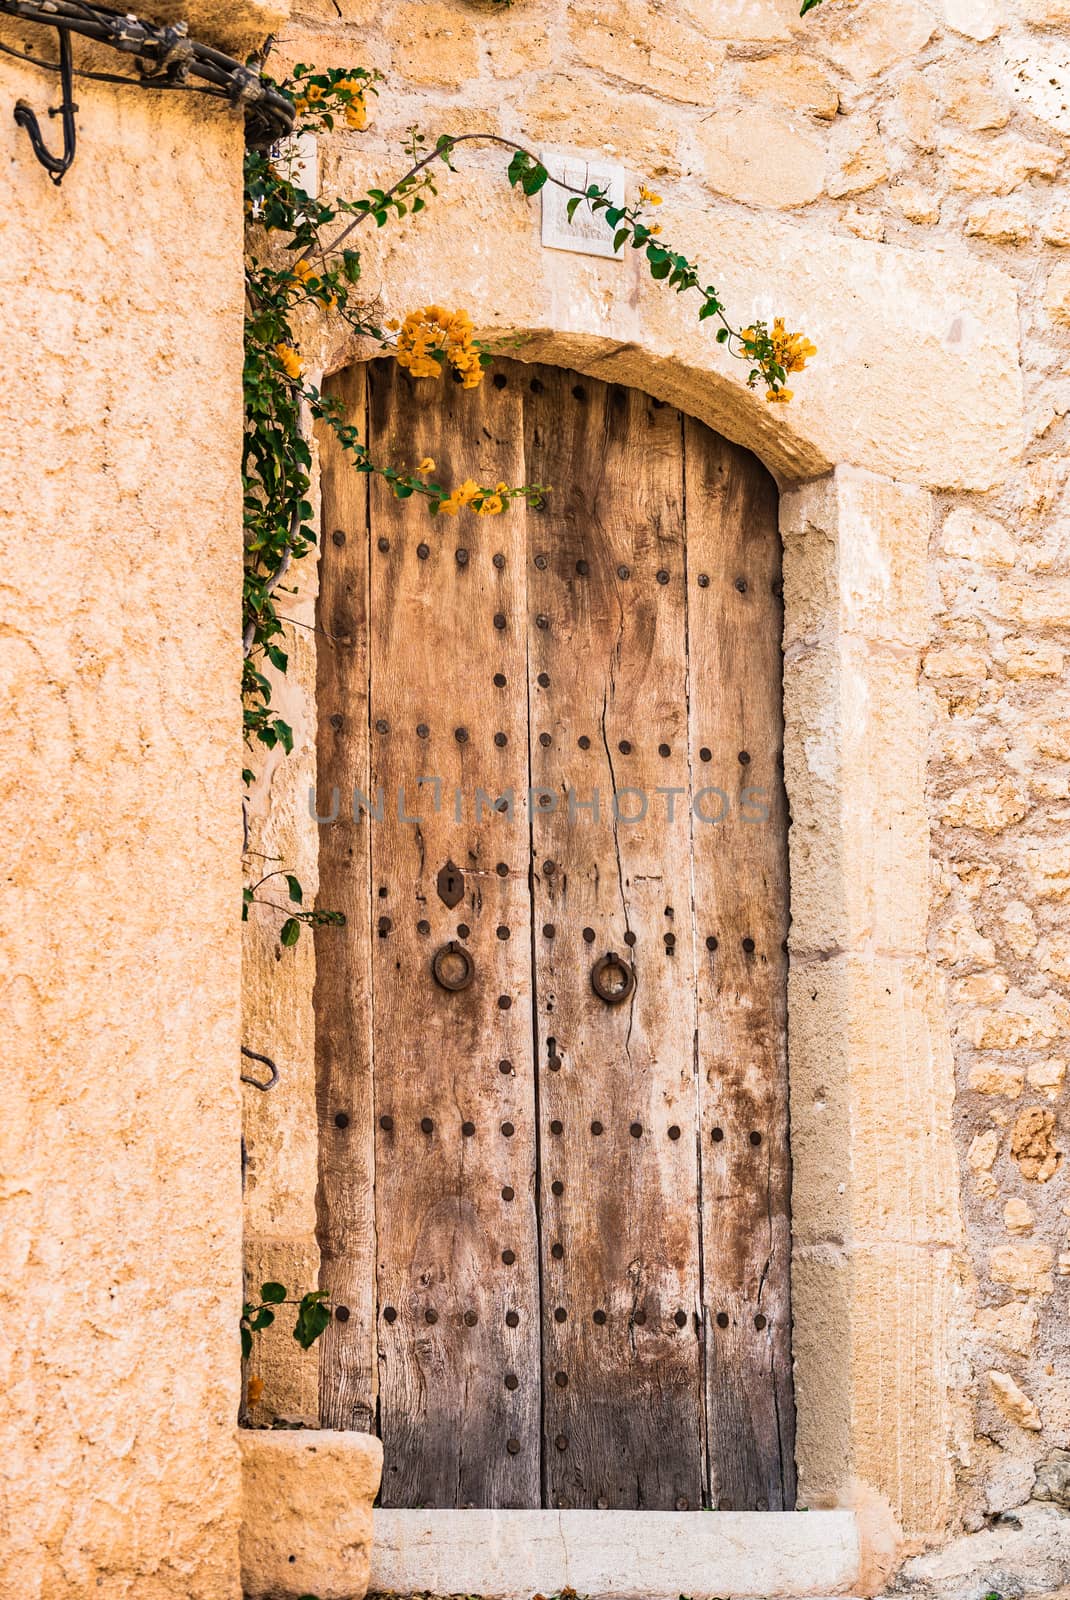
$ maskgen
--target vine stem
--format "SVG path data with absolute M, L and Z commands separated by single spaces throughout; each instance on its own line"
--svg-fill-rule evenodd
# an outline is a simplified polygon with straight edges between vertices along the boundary
M 420 159 L 385 192 L 379 206 L 368 206 L 343 229 L 337 237 L 326 246 L 325 254 L 332 254 L 364 222 L 393 197 L 420 172 L 437 160 L 441 160 L 449 167 L 448 157 L 458 145 L 470 142 L 495 145 L 524 156 L 543 168 L 545 164 L 528 148 L 504 137 L 483 131 L 460 135 L 443 135 L 436 144 L 435 149 Z M 587 192 L 547 173 L 547 180 L 571 195 L 588 198 Z M 730 324 L 718 302 L 717 318 L 732 338 L 741 339 L 741 333 Z M 298 259 L 306 260 L 316 246 L 310 244 Z

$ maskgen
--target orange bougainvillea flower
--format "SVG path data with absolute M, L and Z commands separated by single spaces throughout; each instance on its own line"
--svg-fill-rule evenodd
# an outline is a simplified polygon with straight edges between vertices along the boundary
M 301 360 L 296 350 L 284 343 L 280 342 L 275 347 L 275 353 L 287 376 L 293 380 L 299 379 L 303 370 Z
M 248 1379 L 247 1390 L 247 1400 L 250 1405 L 255 1405 L 261 1400 L 264 1389 L 264 1382 L 259 1376 L 253 1375 Z
M 431 305 L 409 313 L 400 326 L 394 352 L 399 365 L 414 377 L 440 377 L 447 364 L 461 377 L 463 388 L 474 388 L 482 382 L 483 370 L 479 350 L 473 344 L 473 327 L 466 311 L 460 310 L 451 313 L 439 305 Z

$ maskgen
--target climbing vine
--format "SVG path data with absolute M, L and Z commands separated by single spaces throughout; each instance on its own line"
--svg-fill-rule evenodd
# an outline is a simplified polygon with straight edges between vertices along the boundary
M 293 732 L 273 704 L 269 668 L 284 675 L 288 667 L 279 602 L 288 573 L 316 542 L 310 499 L 311 429 L 317 423 L 330 428 L 356 471 L 380 476 L 399 499 L 420 497 L 431 516 L 501 515 L 518 499 L 536 504 L 547 491 L 540 485 L 483 484 L 469 478 L 450 486 L 437 481 L 435 461 L 377 461 L 340 406 L 307 376 L 299 349 L 310 314 L 336 317 L 393 357 L 416 378 L 437 379 L 447 373 L 466 387 L 478 386 L 495 348 L 476 337 L 467 311 L 431 305 L 379 324 L 360 297 L 361 255 L 354 242 L 359 228 L 418 216 L 438 192 L 436 181 L 466 143 L 493 145 L 508 150 L 507 182 L 531 198 L 550 181 L 570 190 L 569 221 L 584 204 L 613 231 L 615 249 L 640 251 L 652 278 L 679 293 L 698 292 L 698 321 L 714 319 L 717 341 L 749 365 L 748 384 L 764 383 L 769 402 L 790 401 L 787 377 L 803 368 L 816 347 L 779 320 L 735 328 L 715 287 L 703 282 L 698 265 L 661 238 L 662 226 L 652 218 L 662 198 L 643 185 L 632 205 L 615 205 L 597 185 L 578 191 L 552 177 L 537 156 L 513 141 L 491 134 L 442 135 L 431 145 L 416 128 L 408 133 L 409 166 L 389 188 L 370 188 L 355 198 L 318 199 L 293 180 L 284 156 L 252 149 L 245 159 L 245 202 L 250 235 L 246 266 L 245 419 L 243 473 L 245 537 L 243 702 L 245 733 L 248 744 L 291 751 Z M 295 104 L 295 133 L 330 134 L 339 122 L 354 130 L 366 126 L 368 95 L 378 93 L 379 74 L 359 67 L 321 72 L 299 63 L 288 80 L 275 86 Z M 299 879 L 279 869 L 245 886 L 243 917 L 253 904 L 268 904 L 283 916 L 279 937 L 284 947 L 297 943 L 303 925 L 340 922 L 340 914 L 306 907 Z M 285 882 L 289 902 L 280 904 L 265 888 Z

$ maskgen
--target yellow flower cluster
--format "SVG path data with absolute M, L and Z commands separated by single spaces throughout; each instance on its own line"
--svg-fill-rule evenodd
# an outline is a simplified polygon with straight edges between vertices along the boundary
M 367 127 L 367 108 L 362 85 L 359 79 L 343 78 L 335 86 L 337 90 L 348 93 L 352 98 L 345 107 L 345 118 L 348 128 L 362 130 Z
M 817 353 L 816 346 L 800 332 L 786 333 L 784 318 L 775 318 L 771 335 L 776 361 L 789 373 L 803 370 L 808 359 Z
M 447 497 L 438 503 L 438 513 L 450 516 L 456 516 L 461 508 L 471 505 L 478 497 L 480 503 L 474 507 L 478 515 L 498 515 L 504 510 L 504 502 L 502 496 L 508 491 L 508 484 L 499 482 L 494 492 L 484 491 L 473 479 L 467 479 Z
M 766 361 L 778 366 L 788 373 L 803 371 L 808 359 L 817 354 L 817 347 L 800 332 L 787 333 L 784 318 L 775 318 L 771 334 L 765 335 L 764 325 L 742 329 L 740 336 L 742 342 L 756 346 L 750 353 L 760 360 L 762 370 L 766 372 Z M 783 386 L 777 388 L 772 381 L 764 396 L 769 403 L 789 403 L 793 397 L 794 390 Z
M 639 197 L 641 202 L 656 206 L 662 204 L 662 197 L 649 189 L 645 185 L 641 185 L 639 191 Z
M 399 331 L 394 352 L 399 365 L 410 372 L 413 377 L 440 377 L 443 365 L 438 356 L 442 355 L 452 368 L 461 375 L 463 388 L 475 388 L 481 383 L 483 374 L 478 351 L 472 344 L 473 328 L 467 313 L 463 310 L 450 313 L 440 306 L 432 305 L 409 313 L 400 325 L 396 320 L 386 323 L 389 329 Z
M 275 345 L 275 353 L 281 365 L 290 379 L 295 380 L 300 377 L 303 369 L 301 361 L 297 351 L 287 344 L 280 342 Z

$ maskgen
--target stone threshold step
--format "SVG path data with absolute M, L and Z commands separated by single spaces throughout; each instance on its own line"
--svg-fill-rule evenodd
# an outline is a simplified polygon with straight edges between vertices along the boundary
M 529 1600 L 535 1595 L 553 1596 L 568 1587 L 589 1600 L 703 1600 L 760 1597 L 764 1600 L 829 1600 L 854 1593 L 859 1583 L 861 1559 L 859 1530 L 854 1513 L 844 1510 L 799 1512 L 686 1512 L 554 1510 L 403 1510 L 375 1508 L 370 1591 L 396 1595 L 472 1596 L 488 1600 Z

